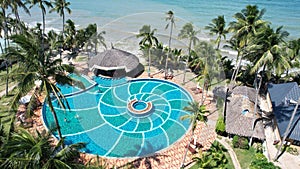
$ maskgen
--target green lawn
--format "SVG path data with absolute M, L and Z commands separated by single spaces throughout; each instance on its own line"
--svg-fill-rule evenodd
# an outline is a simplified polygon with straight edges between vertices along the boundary
M 228 152 L 225 153 L 227 160 L 228 158 L 228 162 L 226 166 L 225 165 L 226 169 L 234 169 L 234 166 L 231 158 Z
M 241 168 L 249 168 L 250 165 L 252 160 L 255 158 L 255 149 L 253 148 L 251 148 L 248 150 L 236 148 L 234 148 L 234 150 L 238 159 L 239 162 L 241 166 Z
M 1 72 L 0 70 L 0 92 L 5 90 L 6 86 L 6 70 L 2 70 Z M 9 67 L 9 72 L 11 72 L 13 70 L 17 69 L 17 65 L 15 63 L 12 68 L 11 70 Z M 9 87 L 15 84 L 15 82 L 10 79 L 9 80 L 9 85 L 8 85 Z

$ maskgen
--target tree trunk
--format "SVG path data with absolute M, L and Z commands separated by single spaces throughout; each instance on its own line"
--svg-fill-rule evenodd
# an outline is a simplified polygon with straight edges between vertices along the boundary
M 188 57 L 185 63 L 185 64 L 184 72 L 183 83 L 185 83 L 186 71 L 186 70 L 188 67 L 188 63 L 191 53 L 191 48 L 192 40 L 190 39 L 188 50 Z
M 233 81 L 236 70 L 238 66 L 239 60 L 239 50 L 238 53 L 236 57 L 236 61 L 235 68 L 232 74 L 231 79 L 231 83 Z
M 59 122 L 57 116 L 57 115 L 53 107 L 51 99 L 49 93 L 47 96 L 47 101 L 50 109 L 54 118 L 55 122 L 59 137 L 60 140 L 62 140 L 62 146 L 64 149 L 64 143 L 60 128 Z
M 253 115 L 254 115 L 252 122 L 252 131 L 249 143 L 249 146 L 253 145 L 252 144 L 253 136 L 255 128 L 255 124 L 257 112 L 258 98 L 259 92 L 261 87 L 262 81 L 262 77 L 259 78 L 259 84 L 257 88 L 257 74 L 255 80 L 256 92 L 255 103 Z
M 194 129 L 192 129 L 192 133 L 189 139 L 189 141 L 185 150 L 185 152 L 182 163 L 181 162 L 180 168 L 184 168 L 186 166 L 184 164 L 187 156 L 188 150 L 188 149 L 190 146 L 192 139 L 194 135 Z M 192 124 L 193 125 L 196 121 L 196 117 L 195 119 Z
M 7 97 L 8 95 L 9 90 L 8 92 L 9 77 L 9 72 L 8 63 L 9 65 L 8 60 L 5 60 L 6 64 L 6 86 L 5 88 L 6 94 Z
M 44 57 L 44 42 L 45 28 L 45 16 L 43 12 L 42 13 L 43 25 L 42 38 L 42 47 L 41 45 L 42 49 L 42 54 Z
M 274 156 L 274 161 L 277 161 L 279 157 L 280 153 L 281 155 L 281 150 L 284 143 L 287 137 L 290 132 L 290 128 L 296 113 L 300 102 L 300 98 L 299 98 L 293 112 L 290 120 L 287 127 L 285 132 L 284 135 L 283 140 L 282 138 L 281 143 L 279 147 L 275 157 Z
M 235 74 L 233 74 L 232 81 L 235 82 L 240 68 L 242 61 L 242 56 L 241 56 L 235 71 Z M 238 54 L 239 56 L 239 53 Z
M 3 26 L 4 30 L 4 53 L 6 53 L 6 51 L 8 44 L 8 33 L 7 22 L 5 9 L 2 6 L 2 11 L 4 18 Z M 6 96 L 8 96 L 8 76 L 9 72 L 8 67 L 8 61 L 6 58 L 5 62 L 6 60 L 6 87 L 5 85 Z
M 167 77 L 167 75 L 168 71 L 167 73 L 168 69 L 167 71 L 168 65 L 168 59 L 170 54 L 171 48 L 171 43 L 173 28 L 173 23 L 171 23 L 170 34 L 168 48 L 169 46 L 167 55 L 166 59 L 165 68 L 165 80 Z
M 227 100 L 229 89 L 230 88 L 226 87 L 226 91 L 224 101 L 223 115 L 224 118 L 223 119 L 224 125 L 225 123 L 226 117 L 227 113 L 226 115 L 227 107 Z
M 151 50 L 150 52 L 151 48 L 149 46 L 148 51 L 148 77 L 152 76 L 151 75 L 150 73 L 151 69 L 150 71 L 151 63 Z

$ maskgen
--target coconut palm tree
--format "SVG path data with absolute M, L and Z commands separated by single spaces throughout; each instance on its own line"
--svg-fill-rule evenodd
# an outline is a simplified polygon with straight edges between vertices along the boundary
M 288 43 L 288 47 L 292 50 L 292 55 L 291 59 L 294 60 L 298 55 L 299 57 L 300 51 L 300 38 L 292 40 L 291 39 Z
M 247 47 L 248 43 L 248 39 L 249 39 L 255 34 L 259 28 L 263 27 L 267 22 L 261 19 L 265 12 L 265 9 L 259 10 L 257 6 L 247 5 L 246 8 L 241 10 L 241 12 L 236 13 L 233 17 L 237 20 L 229 23 L 229 31 L 233 33 L 233 34 L 232 38 L 236 39 L 238 43 L 239 49 L 243 49 L 240 51 L 241 57 L 235 62 L 238 63 L 237 68 L 236 66 L 236 71 L 233 78 L 232 78 L 235 83 L 236 77 L 237 76 L 241 65 L 241 63 L 244 55 L 247 54 L 244 49 Z
M 271 72 L 277 73 L 275 74 L 279 75 L 281 74 L 285 71 L 290 68 L 290 63 L 289 65 L 290 58 L 286 57 L 287 56 L 283 55 L 283 51 L 282 44 L 285 43 L 285 38 L 289 35 L 288 32 L 282 30 L 282 26 L 277 28 L 275 31 L 269 25 L 264 28 L 261 29 L 254 38 L 251 43 L 255 43 L 254 44 L 253 46 L 249 45 L 249 51 L 253 53 L 254 53 L 253 57 L 248 60 L 253 61 L 254 65 L 251 71 L 251 73 L 257 72 L 261 67 L 263 73 L 267 67 Z
M 150 77 L 151 58 L 151 48 L 158 45 L 158 40 L 154 35 L 156 29 L 151 30 L 151 26 L 149 25 L 145 25 L 139 30 L 139 34 L 137 35 L 137 39 L 138 38 L 142 37 L 141 42 L 140 40 L 139 45 L 143 48 L 148 50 L 148 77 Z
M 9 30 L 7 18 L 9 18 L 6 15 L 6 11 L 11 7 L 12 1 L 10 0 L 3 0 L 2 2 L 1 0 L 0 6 L 2 11 L 1 14 L 2 25 L 4 34 L 4 53 L 6 53 L 6 49 L 9 43 L 8 36 L 8 32 Z M 8 72 L 9 74 L 8 65 L 9 61 L 7 59 L 6 61 L 6 96 L 8 96 Z
M 71 13 L 71 9 L 69 8 L 70 4 L 70 2 L 66 2 L 66 0 L 55 0 L 53 4 L 54 4 L 54 7 L 49 11 L 51 12 L 56 11 L 60 16 L 60 18 L 61 16 L 63 20 L 62 21 L 62 34 L 64 38 L 65 19 L 65 11 L 67 11 L 70 15 Z
M 233 71 L 230 81 L 235 81 L 235 80 L 238 75 L 237 69 L 238 65 L 241 65 L 242 59 L 241 61 L 240 56 L 242 52 L 243 48 L 240 47 L 240 43 L 238 39 L 234 38 L 231 38 L 228 42 L 227 40 L 227 44 L 224 45 L 224 48 L 227 48 L 232 50 L 237 51 L 236 61 L 235 65 L 235 69 Z
M 197 156 L 193 157 L 193 159 L 196 163 L 197 167 L 200 169 L 211 168 L 216 168 L 223 169 L 228 162 L 228 161 L 224 153 L 225 152 L 227 151 L 221 144 L 215 141 L 207 152 L 201 152 L 200 150 L 199 156 Z
M 249 60 L 254 62 L 254 65 L 250 73 L 255 73 L 262 69 L 260 78 L 256 94 L 255 107 L 254 113 L 256 116 L 257 103 L 257 99 L 260 88 L 267 68 L 270 73 L 275 73 L 276 75 L 280 75 L 286 71 L 291 68 L 290 63 L 290 58 L 285 56 L 283 53 L 282 45 L 280 44 L 284 43 L 284 39 L 289 35 L 286 31 L 282 31 L 282 27 L 277 28 L 275 31 L 268 25 L 267 27 L 261 28 L 253 38 L 249 44 L 249 55 L 250 59 Z M 253 121 L 253 133 L 255 128 L 254 123 L 254 118 Z M 251 146 L 252 136 L 249 143 Z M 253 53 L 253 57 L 251 59 L 251 53 Z M 250 43 L 254 43 L 253 45 Z
M 218 36 L 217 37 L 216 41 L 215 41 L 217 45 L 217 49 L 219 49 L 220 44 L 222 36 L 225 40 L 226 39 L 226 35 L 228 32 L 228 30 L 226 28 L 226 24 L 225 19 L 223 14 L 222 16 L 218 16 L 217 18 L 212 19 L 212 23 L 211 23 L 207 26 L 204 28 L 207 29 L 210 31 L 210 34 L 214 34 Z
M 220 68 L 221 65 L 222 67 L 221 59 L 222 59 L 215 48 L 214 48 L 212 44 L 202 41 L 196 45 L 194 50 L 196 54 L 196 58 L 193 58 L 192 65 L 196 65 L 197 66 L 196 73 L 198 74 L 197 79 L 198 84 L 199 82 L 203 81 L 202 89 L 206 91 L 207 94 L 207 92 L 209 87 L 214 77 L 220 77 L 220 73 L 224 72 Z M 202 93 L 202 98 L 200 104 L 204 104 L 203 103 L 205 99 L 203 91 Z
M 168 51 L 165 64 L 165 78 L 167 78 L 168 70 L 168 62 L 169 56 L 171 52 L 171 42 L 172 38 L 173 28 L 175 26 L 175 22 L 173 10 L 172 12 L 171 10 L 167 12 L 167 14 L 166 21 L 170 21 L 169 22 L 166 26 L 165 29 L 168 29 L 169 25 L 170 27 L 169 41 L 168 46 Z
M 79 143 L 70 145 L 62 149 L 60 147 L 62 140 L 55 146 L 51 146 L 51 140 L 50 142 L 51 134 L 48 133 L 44 134 L 37 132 L 34 135 L 28 132 L 27 130 L 20 128 L 17 132 L 13 133 L 8 142 L 6 142 L 1 150 L 1 154 L 3 160 L 0 166 L 2 168 L 51 168 L 55 169 L 70 168 L 83 167 L 83 166 L 73 161 L 79 157 L 79 149 L 84 147 L 84 143 Z
M 179 35 L 177 36 L 181 39 L 187 39 L 189 40 L 188 51 L 188 56 L 187 58 L 185 67 L 184 72 L 183 83 L 185 83 L 186 70 L 188 66 L 188 63 L 190 59 L 191 55 L 192 45 L 195 45 L 199 40 L 196 35 L 201 31 L 195 31 L 193 26 L 192 23 L 188 23 L 183 26 L 183 27 L 180 31 Z
M 194 135 L 194 130 L 196 129 L 198 121 L 199 122 L 206 122 L 207 120 L 207 116 L 205 115 L 208 111 L 206 109 L 205 105 L 200 105 L 199 102 L 193 101 L 195 102 L 190 102 L 188 106 L 184 107 L 184 110 L 189 112 L 192 113 L 187 115 L 181 116 L 181 120 L 190 119 L 190 122 L 192 126 L 192 133 L 189 140 L 185 153 L 181 166 L 182 167 L 184 167 L 184 165 L 186 157 L 188 151 L 188 147 L 189 147 L 191 142 Z
M 19 13 L 19 9 L 18 11 L 19 7 L 21 7 L 23 9 L 26 14 L 30 15 L 30 12 L 26 6 L 26 1 L 25 3 L 21 0 L 14 0 L 13 2 L 12 0 L 11 9 L 13 13 L 14 13 L 17 25 L 16 28 L 17 26 L 17 31 L 18 31 L 22 33 L 23 31 L 22 23 L 20 19 Z
M 51 8 L 53 7 L 51 3 L 52 2 L 50 2 L 46 0 L 27 0 L 26 3 L 30 5 L 29 8 L 32 8 L 34 6 L 39 5 L 37 6 L 41 9 L 42 17 L 43 28 L 42 31 L 42 44 L 41 42 L 43 52 L 44 52 L 44 48 L 45 42 L 44 43 L 45 36 L 44 38 L 45 34 L 45 26 L 46 26 L 45 22 L 46 10 L 46 6 L 47 8 Z
M 68 105 L 63 104 L 64 97 L 54 82 L 64 84 L 68 84 L 72 85 L 72 79 L 65 74 L 65 72 L 74 72 L 74 68 L 70 65 L 60 64 L 63 60 L 53 58 L 48 51 L 43 55 L 41 52 L 41 37 L 36 35 L 30 32 L 25 33 L 27 34 L 17 35 L 13 35 L 11 38 L 12 42 L 18 45 L 13 47 L 8 48 L 7 57 L 14 58 L 20 61 L 19 64 L 19 68 L 14 71 L 10 73 L 18 82 L 17 87 L 18 89 L 13 100 L 11 104 L 12 108 L 16 108 L 17 105 L 20 98 L 25 95 L 31 90 L 34 89 L 34 93 L 39 93 L 44 92 L 46 96 L 46 101 L 49 106 L 55 121 L 58 133 L 60 139 L 62 139 L 62 135 L 60 130 L 60 126 L 54 109 L 52 103 L 53 97 L 57 99 L 59 103 L 62 108 L 66 108 Z M 40 86 L 34 87 L 37 80 L 41 82 Z M 34 101 L 36 98 L 34 94 L 29 101 Z
M 92 46 L 94 49 L 95 54 L 97 54 L 97 48 L 99 43 L 107 49 L 106 42 L 105 44 L 105 39 L 103 35 L 107 34 L 106 33 L 105 31 L 102 31 L 98 33 L 97 29 L 97 25 L 95 24 L 90 24 L 86 29 L 86 33 L 87 31 L 89 35 L 90 33 L 90 37 L 88 41 L 86 46 L 89 47 L 87 46 Z

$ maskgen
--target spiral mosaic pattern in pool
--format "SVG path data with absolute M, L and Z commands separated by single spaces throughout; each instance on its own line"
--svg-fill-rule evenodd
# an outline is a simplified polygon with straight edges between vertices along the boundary
M 190 127 L 189 120 L 181 120 L 180 117 L 190 113 L 182 109 L 193 100 L 187 91 L 175 84 L 167 81 L 154 79 L 137 79 L 115 86 L 103 87 L 98 80 L 99 84 L 93 89 L 88 90 L 82 93 L 71 96 L 67 98 L 71 107 L 71 111 L 64 111 L 57 106 L 56 109 L 62 128 L 62 132 L 66 139 L 67 144 L 79 142 L 83 142 L 87 143 L 84 151 L 106 157 L 138 157 L 150 155 L 166 148 L 174 143 L 182 137 Z M 46 105 L 43 112 L 46 125 L 53 124 L 53 119 Z M 96 89 L 101 87 L 101 93 Z M 66 121 L 66 118 L 71 120 Z

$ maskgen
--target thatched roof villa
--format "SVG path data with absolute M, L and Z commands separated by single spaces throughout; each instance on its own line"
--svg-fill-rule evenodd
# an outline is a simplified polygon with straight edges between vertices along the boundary
M 246 137 L 250 137 L 252 136 L 260 140 L 264 140 L 265 138 L 264 130 L 262 121 L 257 119 L 260 117 L 254 114 L 255 99 L 256 95 L 256 90 L 252 88 L 244 86 L 238 86 L 234 88 L 233 88 L 231 92 L 231 96 L 227 98 L 227 108 L 225 121 L 226 125 L 226 131 L 227 133 Z M 258 120 L 255 124 L 255 128 L 253 133 L 252 128 L 254 120 Z M 259 108 L 257 108 L 258 112 Z

